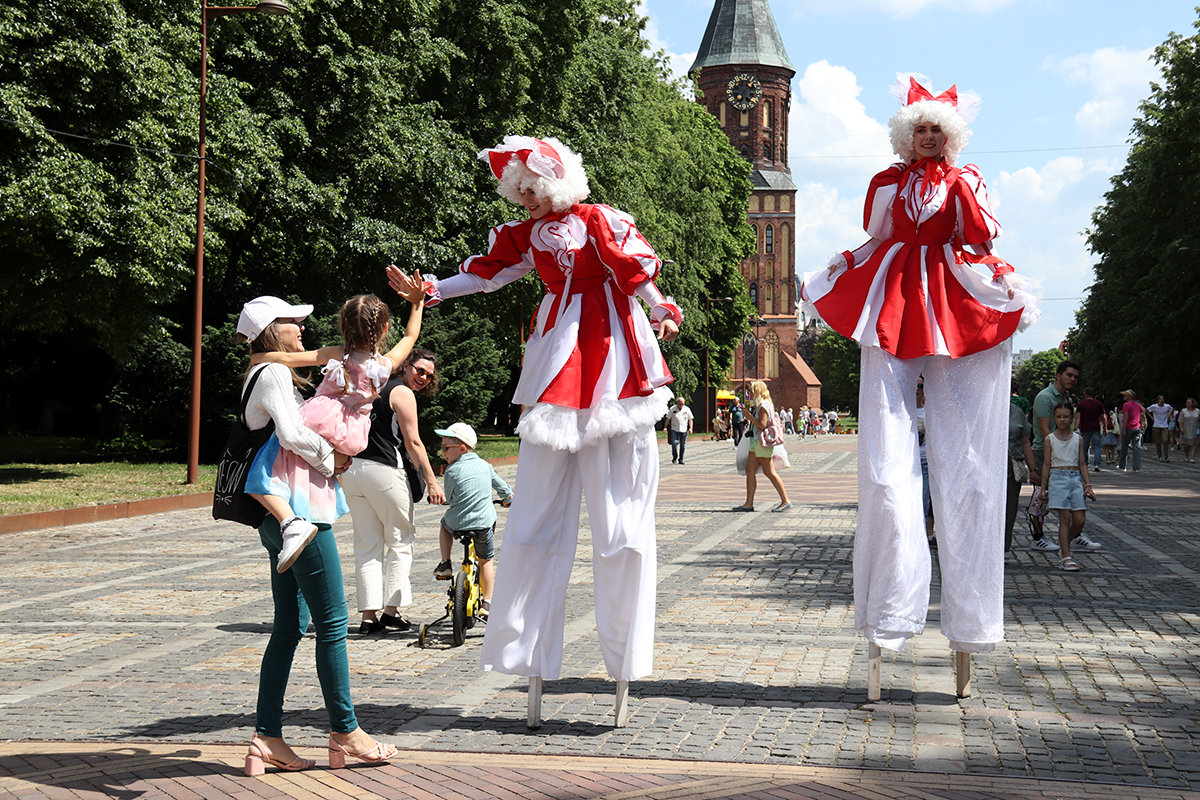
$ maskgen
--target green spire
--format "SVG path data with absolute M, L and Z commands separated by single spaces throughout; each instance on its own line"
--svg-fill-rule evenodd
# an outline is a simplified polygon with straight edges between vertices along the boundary
M 700 68 L 721 65 L 759 64 L 795 70 L 788 57 L 767 0 L 716 0 L 710 19 L 695 61 L 688 72 L 693 72 Z

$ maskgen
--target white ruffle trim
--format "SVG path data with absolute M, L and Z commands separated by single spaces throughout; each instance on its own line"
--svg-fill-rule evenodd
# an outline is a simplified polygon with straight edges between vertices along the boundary
M 583 446 L 619 436 L 629 436 L 648 431 L 665 416 L 668 405 L 673 398 L 673 393 L 666 386 L 657 388 L 651 396 L 602 401 L 589 409 L 575 409 L 539 402 L 523 413 L 517 431 L 522 440 L 552 449 L 578 452 Z
M 1012 289 L 1015 293 L 1014 297 L 1023 301 L 1022 313 L 1017 328 L 1017 333 L 1023 332 L 1039 320 L 1042 312 L 1038 305 L 1037 296 L 1034 292 L 1040 293 L 1041 288 L 1040 281 L 1012 272 L 1001 275 L 998 282 L 1006 289 Z

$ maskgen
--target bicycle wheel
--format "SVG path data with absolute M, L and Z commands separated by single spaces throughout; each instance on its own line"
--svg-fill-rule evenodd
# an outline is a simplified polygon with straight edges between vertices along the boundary
M 451 618 L 452 624 L 452 639 L 454 647 L 464 644 L 467 619 L 467 597 L 466 574 L 460 571 L 455 574 L 453 581 Z

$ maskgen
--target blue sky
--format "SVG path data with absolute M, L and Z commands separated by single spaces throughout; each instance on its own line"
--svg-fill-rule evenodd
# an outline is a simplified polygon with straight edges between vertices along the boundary
M 886 91 L 899 71 L 928 75 L 936 93 L 954 84 L 982 95 L 982 111 L 971 126 L 974 135 L 958 162 L 979 164 L 1004 233 L 996 242 L 998 254 L 1040 284 L 1042 319 L 1014 340 L 1014 349 L 1044 350 L 1057 346 L 1066 334 L 1093 275 L 1084 236 L 1092 214 L 1125 162 L 1132 121 L 1159 74 L 1152 52 L 1172 32 L 1192 36 L 1197 15 L 1191 2 L 1080 0 L 770 0 L 773 13 L 794 68 L 789 150 L 792 176 L 797 186 L 797 271 L 817 270 L 832 252 L 855 247 L 867 238 L 861 228 L 862 201 L 870 177 L 893 161 L 885 124 L 898 106 Z M 687 73 L 714 5 L 712 0 L 641 0 L 651 47 L 667 51 L 677 74 Z

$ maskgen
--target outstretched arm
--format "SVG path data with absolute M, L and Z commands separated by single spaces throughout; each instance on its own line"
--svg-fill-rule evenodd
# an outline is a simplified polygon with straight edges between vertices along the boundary
M 425 298 L 422 279 L 418 269 L 412 277 L 405 276 L 391 264 L 388 269 L 389 282 L 395 289 L 397 284 L 392 282 L 392 269 L 399 274 L 399 281 L 405 290 L 397 289 L 400 294 L 410 301 L 412 306 L 403 336 L 390 351 L 384 354 L 393 364 L 393 370 L 406 359 L 414 347 L 421 328 Z
M 325 365 L 329 360 L 341 360 L 344 356 L 344 348 L 340 346 L 331 346 L 312 351 L 292 352 L 275 351 L 264 353 L 255 353 L 251 355 L 251 364 L 268 363 L 280 363 L 290 368 L 299 368 Z

